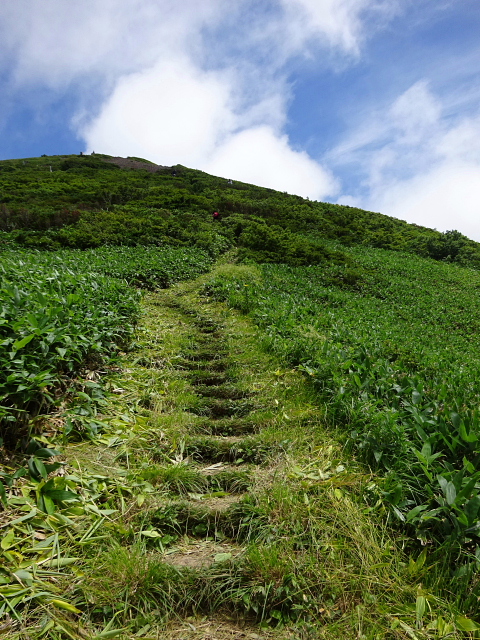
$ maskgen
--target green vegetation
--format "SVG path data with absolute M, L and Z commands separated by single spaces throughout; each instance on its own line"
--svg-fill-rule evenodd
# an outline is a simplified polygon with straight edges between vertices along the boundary
M 339 244 L 351 246 L 357 244 L 405 252 L 475 267 L 480 267 L 480 246 L 456 231 L 442 233 L 381 215 L 346 206 L 317 202 L 236 181 L 230 186 L 226 180 L 183 167 L 157 167 L 144 160 L 133 158 L 128 162 L 139 162 L 134 169 L 105 155 L 96 154 L 92 156 L 59 156 L 0 162 L 0 229 L 4 242 L 45 249 L 98 247 L 104 245 L 192 245 L 206 250 L 215 256 L 233 245 L 241 247 L 243 256 L 259 262 L 283 262 L 293 266 L 334 262 L 339 263 L 348 259 Z M 214 222 L 211 218 L 214 210 L 221 212 L 221 222 Z
M 144 320 L 137 330 L 135 345 L 126 358 L 124 371 L 111 374 L 109 388 L 115 391 L 102 411 L 103 432 L 88 444 L 80 442 L 64 445 L 63 473 L 46 479 L 27 476 L 11 481 L 9 532 L 2 545 L 5 562 L 1 587 L 10 638 L 110 638 L 198 638 L 206 616 L 217 626 L 217 637 L 226 638 L 237 630 L 232 616 L 242 616 L 260 637 L 297 640 L 320 638 L 408 638 L 461 637 L 462 625 L 473 624 L 431 589 L 424 587 L 425 558 L 405 557 L 391 534 L 363 500 L 372 475 L 344 453 L 336 431 L 324 427 L 323 410 L 314 405 L 315 396 L 297 371 L 284 368 L 259 349 L 258 336 L 241 316 L 196 295 L 199 285 L 191 284 L 147 296 Z M 251 402 L 248 416 L 196 415 L 195 399 L 237 395 L 237 403 Z M 206 363 L 193 357 L 209 350 L 234 361 L 219 384 L 196 385 L 198 370 L 212 373 L 216 358 Z M 203 433 L 228 420 L 236 436 L 204 437 Z M 239 273 L 257 275 L 253 268 L 240 267 Z M 22 486 L 22 498 L 15 498 L 13 488 Z M 187 368 L 187 362 L 198 363 L 198 368 Z
M 213 279 L 205 291 L 250 314 L 264 332 L 263 344 L 289 365 L 295 365 L 306 374 L 325 409 L 325 420 L 334 427 L 340 426 L 357 453 L 381 476 L 367 488 L 371 504 L 388 510 L 394 524 L 403 524 L 407 532 L 430 550 L 432 561 L 444 563 L 448 589 L 455 585 L 460 603 L 474 614 L 479 595 L 476 575 L 479 560 L 480 474 L 478 470 L 480 433 L 479 405 L 479 376 L 480 321 L 478 317 L 480 278 L 479 272 L 385 251 L 357 249 L 350 252 L 358 267 L 358 278 L 350 284 L 344 276 L 348 267 L 294 269 L 283 266 L 263 266 L 261 281 L 231 271 Z
M 230 638 L 239 634 L 238 619 L 253 636 L 286 640 L 343 639 L 384 640 L 479 637 L 480 501 L 479 327 L 480 246 L 454 231 L 442 233 L 348 207 L 319 203 L 241 183 L 234 183 L 183 167 L 159 167 L 140 158 L 118 159 L 96 154 L 0 162 L 0 359 L 4 375 L 0 380 L 0 632 L 11 640 L 105 638 Z
M 91 251 L 64 251 L 45 253 L 7 250 L 3 252 L 1 265 L 0 362 L 5 375 L 0 384 L 0 438 L 12 448 L 25 434 L 25 429 L 32 417 L 41 415 L 62 404 L 67 396 L 81 406 L 81 414 L 91 417 L 88 428 L 95 429 L 94 411 L 95 396 L 102 396 L 98 383 L 73 380 L 82 369 L 97 369 L 108 364 L 129 341 L 139 312 L 139 293 L 129 285 L 139 285 L 151 288 L 168 286 L 176 281 L 194 276 L 206 270 L 211 262 L 207 255 L 197 249 L 160 248 L 102 248 Z

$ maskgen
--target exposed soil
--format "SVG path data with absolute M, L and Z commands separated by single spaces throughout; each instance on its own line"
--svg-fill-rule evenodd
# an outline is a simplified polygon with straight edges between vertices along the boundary
M 165 562 L 178 568 L 206 568 L 216 563 L 228 561 L 230 559 L 237 558 L 242 553 L 242 549 L 238 546 L 227 543 L 221 543 L 210 541 L 203 541 L 190 544 L 184 548 L 179 549 L 165 555 Z
M 104 159 L 104 161 L 118 166 L 125 169 L 140 169 L 148 171 L 152 173 L 164 172 L 166 170 L 170 167 L 155 164 L 147 162 L 143 162 L 129 158 L 118 157 L 114 157 L 109 159 Z

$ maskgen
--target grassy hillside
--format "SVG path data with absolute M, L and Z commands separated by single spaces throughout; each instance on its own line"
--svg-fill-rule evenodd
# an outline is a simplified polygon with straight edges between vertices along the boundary
M 0 630 L 10 639 L 152 638 L 257 637 L 298 640 L 323 638 L 385 640 L 478 637 L 480 585 L 480 392 L 479 337 L 480 245 L 455 232 L 439 232 L 349 207 L 316 202 L 180 167 L 161 167 L 139 158 L 121 159 L 96 156 L 59 156 L 0 162 L 0 414 Z
M 57 156 L 0 162 L 0 229 L 4 232 L 3 241 L 35 248 L 88 248 L 105 244 L 146 245 L 195 245 L 216 255 L 228 246 L 240 246 L 244 256 L 262 262 L 285 262 L 296 265 L 346 259 L 340 249 L 332 255 L 331 243 L 350 246 L 358 244 L 406 252 L 476 267 L 480 266 L 480 245 L 455 232 L 441 233 L 379 214 L 345 206 L 318 202 L 235 181 L 231 184 L 226 180 L 180 166 L 158 167 L 140 159 L 127 161 L 98 154 L 92 156 Z M 216 209 L 222 214 L 222 222 L 214 224 L 210 217 Z

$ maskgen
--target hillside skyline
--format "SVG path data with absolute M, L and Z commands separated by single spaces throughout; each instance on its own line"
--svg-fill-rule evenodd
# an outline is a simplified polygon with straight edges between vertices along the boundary
M 0 31 L 4 45 L 0 57 L 0 84 L 4 99 L 0 107 L 1 159 L 96 151 L 119 156 L 140 156 L 162 165 L 182 164 L 214 174 L 319 200 L 356 206 L 443 231 L 456 229 L 478 242 L 480 234 L 477 209 L 480 198 L 480 100 L 478 31 L 480 10 L 475 1 L 432 3 L 361 0 L 265 0 L 259 3 L 240 0 L 233 6 L 224 0 L 209 0 L 200 7 L 187 0 L 180 7 L 169 0 L 109 0 L 100 6 L 92 0 L 68 7 L 60 0 L 47 0 L 40 6 L 30 0 L 21 3 L 6 0 L 0 8 Z

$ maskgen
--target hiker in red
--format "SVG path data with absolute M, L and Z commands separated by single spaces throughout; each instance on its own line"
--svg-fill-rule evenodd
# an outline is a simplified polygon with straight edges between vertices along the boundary
M 215 220 L 219 220 L 220 219 L 220 215 L 219 212 L 215 211 L 213 214 L 213 218 L 214 222 Z

